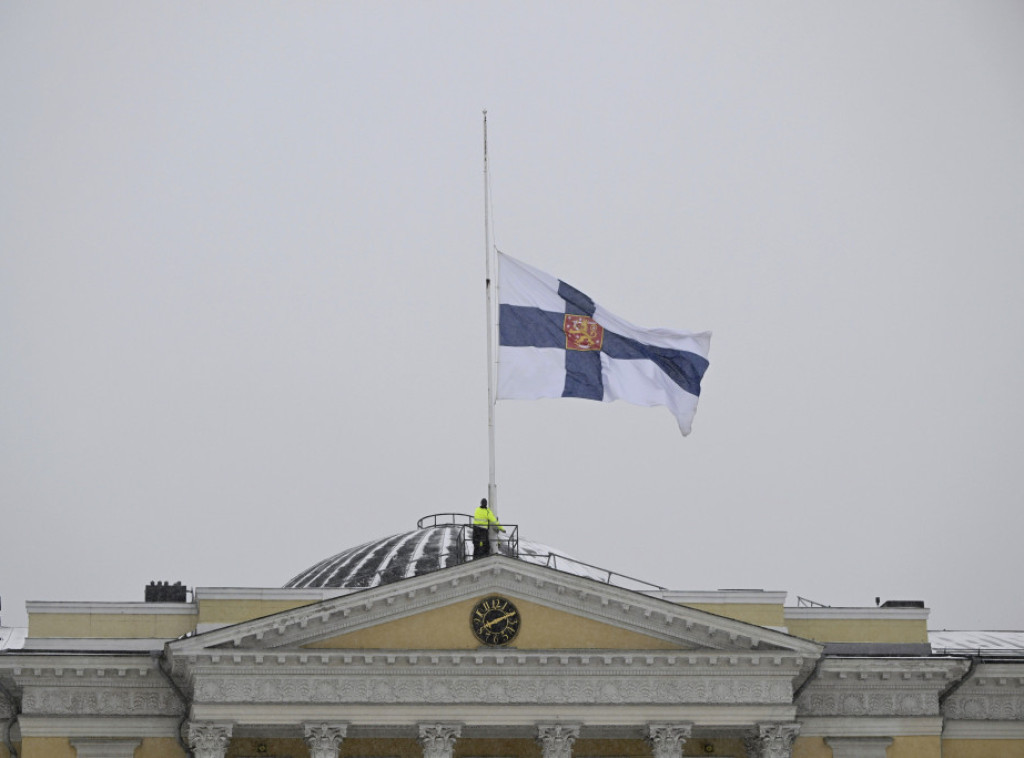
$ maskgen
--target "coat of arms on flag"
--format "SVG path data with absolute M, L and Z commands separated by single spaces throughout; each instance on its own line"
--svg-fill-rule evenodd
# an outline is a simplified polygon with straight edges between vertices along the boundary
M 608 402 L 619 398 L 638 405 L 665 405 L 673 412 L 684 436 L 690 429 L 700 391 L 700 383 L 708 367 L 710 332 L 694 333 L 636 327 L 595 304 L 593 300 L 569 284 L 499 252 L 498 399 L 533 399 L 559 397 L 578 397 Z

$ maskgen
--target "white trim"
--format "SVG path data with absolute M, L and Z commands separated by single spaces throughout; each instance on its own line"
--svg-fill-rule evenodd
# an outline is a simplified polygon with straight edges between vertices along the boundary
M 109 615 L 169 615 L 194 616 L 198 614 L 197 604 L 191 603 L 127 602 L 73 601 L 27 601 L 25 605 L 28 614 L 86 614 Z
M 54 717 L 26 715 L 22 714 L 18 720 L 21 730 L 22 737 L 102 737 L 119 738 L 142 737 L 168 737 L 175 738 L 178 732 L 180 718 L 151 716 L 145 717 Z
M 788 593 L 784 591 L 742 590 L 688 591 L 669 590 L 660 591 L 655 590 L 642 593 L 675 603 L 684 605 L 695 604 L 756 604 L 784 606 Z
M 316 602 L 326 600 L 360 591 L 366 588 L 280 588 L 198 587 L 193 590 L 195 600 L 263 600 L 286 601 L 303 601 Z
M 90 638 L 59 637 L 55 638 L 30 638 L 22 651 L 28 653 L 39 651 L 69 651 L 80 652 L 103 651 L 128 651 L 133 652 L 162 650 L 165 643 L 174 638 Z
M 999 739 L 1024 740 L 1024 722 L 1018 721 L 968 720 L 947 720 L 942 735 L 943 739 Z
M 930 609 L 913 608 L 827 607 L 823 608 L 815 607 L 785 607 L 784 614 L 786 619 L 824 619 L 846 620 L 869 619 L 906 620 L 928 620 Z
M 579 723 L 585 726 L 644 726 L 651 722 L 670 721 L 692 721 L 703 726 L 749 726 L 758 722 L 790 722 L 796 720 L 795 707 L 785 705 L 606 705 L 560 705 L 554 708 L 549 705 L 440 705 L 436 704 L 406 705 L 383 704 L 376 706 L 360 705 L 290 704 L 285 705 L 192 703 L 191 718 L 198 721 L 230 721 L 239 726 L 274 724 L 281 725 L 298 724 L 309 721 L 322 722 L 345 721 L 351 726 L 407 726 L 411 723 L 457 720 L 466 727 L 534 726 L 540 722 L 549 722 L 556 713 L 559 721 Z
M 171 642 L 170 653 L 193 653 L 205 648 L 229 643 L 238 648 L 255 646 L 263 648 L 294 647 L 404 617 L 490 591 L 504 591 L 521 598 L 607 624 L 616 625 L 678 644 L 684 648 L 710 648 L 733 651 L 748 651 L 760 645 L 783 648 L 783 656 L 794 655 L 815 660 L 824 646 L 807 640 L 775 632 L 756 625 L 650 597 L 644 594 L 500 556 L 491 556 L 482 567 L 475 562 L 365 590 L 313 606 L 306 606 L 246 622 L 196 638 Z
M 943 730 L 943 721 L 941 717 L 904 717 L 900 718 L 880 717 L 803 717 L 798 719 L 801 724 L 800 736 L 871 737 L 902 736 L 940 736 Z

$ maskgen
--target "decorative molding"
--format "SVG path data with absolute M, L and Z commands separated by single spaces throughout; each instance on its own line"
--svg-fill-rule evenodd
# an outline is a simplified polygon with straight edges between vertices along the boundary
M 798 714 L 802 716 L 857 716 L 906 717 L 939 715 L 939 693 L 964 674 L 969 664 L 962 659 L 894 658 L 837 658 L 824 659 L 815 677 L 801 693 L 797 700 Z
M 310 758 L 337 758 L 339 748 L 347 733 L 347 723 L 331 724 L 322 723 L 303 723 L 303 735 L 310 752 Z
M 826 737 L 825 742 L 831 748 L 834 758 L 886 758 L 887 747 L 893 743 L 892 737 Z
M 81 716 L 91 715 L 100 716 L 184 716 L 184 706 L 172 690 L 161 682 L 156 682 L 156 686 L 141 687 L 137 681 L 134 687 L 129 685 L 113 686 L 98 686 L 94 681 L 78 685 L 26 687 L 22 699 L 22 713 L 29 715 Z
M 943 703 L 942 712 L 947 719 L 962 720 L 998 720 L 1019 721 L 1024 720 L 1024 665 L 1017 663 L 988 664 L 982 663 L 975 668 L 970 677 Z
M 684 744 L 691 735 L 693 724 L 689 722 L 676 724 L 650 724 L 648 728 L 647 742 L 650 744 L 654 758 L 681 758 Z
M 189 722 L 187 731 L 188 743 L 192 749 L 195 758 L 224 758 L 226 750 L 231 738 L 233 728 L 233 724 L 215 723 Z
M 938 714 L 937 692 L 926 692 L 909 690 L 899 691 L 880 691 L 876 689 L 859 691 L 847 689 L 840 691 L 829 691 L 805 692 L 798 700 L 798 713 L 802 716 L 925 716 Z
M 383 676 L 378 673 L 339 675 L 310 674 L 305 676 L 229 675 L 199 677 L 194 686 L 195 703 L 419 704 L 697 704 L 712 703 L 735 704 L 791 704 L 792 688 L 789 677 L 767 676 L 650 675 L 641 668 L 632 673 L 570 672 L 556 670 L 544 674 L 511 669 L 478 667 L 473 671 L 426 671 L 419 673 L 398 672 Z
M 542 758 L 572 758 L 572 747 L 579 735 L 580 729 L 580 724 L 541 724 L 537 726 L 538 734 L 537 741 L 542 750 Z
M 76 749 L 77 758 L 133 758 L 135 749 L 142 743 L 141 739 L 114 739 L 92 738 L 78 738 L 70 740 L 70 745 Z
M 168 647 L 173 658 L 219 646 L 241 649 L 271 649 L 295 647 L 408 616 L 457 601 L 497 591 L 575 613 L 591 620 L 612 624 L 687 647 L 740 651 L 775 648 L 815 659 L 823 648 L 818 644 L 632 591 L 500 556 L 494 556 L 481 567 L 471 563 L 385 585 L 243 623 L 196 637 L 173 641 Z
M 455 742 L 461 735 L 462 724 L 457 723 L 422 723 L 418 725 L 419 736 L 424 758 L 452 758 Z

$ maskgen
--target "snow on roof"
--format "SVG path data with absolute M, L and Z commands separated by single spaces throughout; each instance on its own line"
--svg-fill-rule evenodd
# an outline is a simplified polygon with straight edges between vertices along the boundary
M 943 631 L 929 631 L 929 639 L 933 654 L 973 654 L 993 656 L 1024 656 L 1024 631 Z
M 27 629 L 22 627 L 0 627 L 0 651 L 18 649 L 24 646 L 27 633 Z

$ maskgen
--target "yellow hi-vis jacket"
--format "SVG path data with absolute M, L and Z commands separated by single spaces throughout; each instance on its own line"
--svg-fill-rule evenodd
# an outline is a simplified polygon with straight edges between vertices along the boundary
M 492 525 L 497 527 L 500 531 L 504 532 L 505 530 L 491 510 L 487 507 L 480 506 L 475 510 L 473 522 L 474 526 L 488 527 Z

